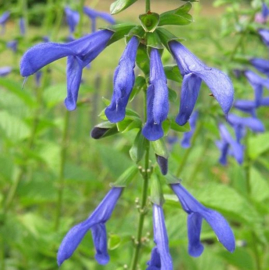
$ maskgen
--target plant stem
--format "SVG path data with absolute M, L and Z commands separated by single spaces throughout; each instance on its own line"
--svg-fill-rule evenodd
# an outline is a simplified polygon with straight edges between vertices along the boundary
M 146 13 L 150 12 L 150 0 L 145 0 L 146 4 L 145 2 L 146 6 Z
M 191 142 L 191 147 L 188 148 L 185 153 L 183 157 L 176 173 L 176 177 L 179 177 L 185 165 L 192 150 L 194 144 L 197 138 L 199 133 L 202 128 L 203 123 L 201 122 L 199 122 L 193 135 Z
M 62 209 L 63 201 L 63 193 L 65 184 L 64 171 L 65 164 L 67 151 L 68 131 L 69 122 L 70 118 L 70 112 L 66 109 L 65 116 L 64 127 L 62 137 L 61 145 L 60 168 L 59 172 L 58 191 L 58 197 L 56 211 L 55 227 L 55 231 L 57 231 L 59 227 Z
M 79 37 L 81 37 L 83 32 L 83 16 L 84 18 L 83 13 L 83 9 L 85 0 L 80 0 L 79 10 L 80 18 L 78 26 L 78 29 Z
M 148 194 L 149 176 L 149 171 L 148 173 L 149 165 L 149 153 L 150 147 L 149 141 L 147 141 L 147 145 L 145 157 L 145 167 L 143 173 L 143 177 L 144 181 L 143 186 L 141 201 L 141 205 L 139 219 L 137 234 L 136 238 L 135 239 L 135 249 L 132 260 L 131 266 L 130 270 L 135 270 L 137 267 L 138 260 L 139 254 L 142 244 L 141 240 L 142 236 L 144 221 L 144 220 L 146 213 L 146 206 Z

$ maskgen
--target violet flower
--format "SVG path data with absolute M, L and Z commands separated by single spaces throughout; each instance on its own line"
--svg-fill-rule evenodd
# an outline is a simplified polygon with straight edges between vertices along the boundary
M 255 101 L 249 100 L 236 100 L 234 104 L 234 108 L 235 108 L 246 113 L 248 113 L 254 117 L 256 116 L 256 112 L 257 106 Z M 262 101 L 261 99 L 260 104 Z
M 77 98 L 82 75 L 82 69 L 98 56 L 105 48 L 109 40 L 113 34 L 113 32 L 109 30 L 101 30 L 89 35 L 87 35 L 79 39 L 72 42 L 63 44 L 48 42 L 41 44 L 39 44 L 29 49 L 23 56 L 21 62 L 20 69 L 22 77 L 28 77 L 52 62 L 64 57 L 67 57 L 67 97 L 65 100 L 66 109 L 71 110 L 75 110 Z
M 185 132 L 183 135 L 183 137 L 181 141 L 181 146 L 184 148 L 189 148 L 191 146 L 190 142 L 194 132 L 195 132 L 196 124 L 198 116 L 198 112 L 196 110 L 191 116 L 189 119 L 189 121 L 191 129 L 189 132 Z
M 269 14 L 269 9 L 267 5 L 263 2 L 262 5 L 262 12 L 261 13 L 264 19 L 265 20 L 266 20 Z
M 147 264 L 148 264 L 148 266 L 147 270 L 173 270 L 173 266 L 171 256 L 169 251 L 168 240 L 165 223 L 164 220 L 164 215 L 162 207 L 158 205 L 154 204 L 153 205 L 153 221 L 154 237 L 154 241 L 156 245 L 156 247 L 152 250 L 152 254 L 151 259 Z
M 69 27 L 70 36 L 72 37 L 72 36 L 75 31 L 75 29 L 77 25 L 79 22 L 80 17 L 79 12 L 73 10 L 68 7 L 65 7 L 66 21 Z
M 175 184 L 170 185 L 172 189 L 178 198 L 181 204 L 183 209 L 188 215 L 188 238 L 189 240 L 188 251 L 191 256 L 196 257 L 200 256 L 202 253 L 204 248 L 200 241 L 200 237 L 202 224 L 203 219 L 205 219 L 215 233 L 218 239 L 222 244 L 229 252 L 233 252 L 235 248 L 235 241 L 233 233 L 228 223 L 222 215 L 215 211 L 211 209 L 207 208 L 200 203 L 179 183 Z
M 12 68 L 8 66 L 4 67 L 0 67 L 0 77 L 4 77 L 8 75 L 12 70 Z
M 134 70 L 137 50 L 139 43 L 138 37 L 133 36 L 127 45 L 125 49 L 123 54 L 120 59 L 119 64 L 114 74 L 114 89 L 112 97 L 111 104 L 106 108 L 105 113 L 107 117 L 110 122 L 115 123 L 120 121 L 124 119 L 127 103 L 135 82 L 135 77 Z
M 59 266 L 66 260 L 71 257 L 74 252 L 88 231 L 91 230 L 96 251 L 95 259 L 96 259 L 98 263 L 103 265 L 108 263 L 109 259 L 107 248 L 107 234 L 105 224 L 109 219 L 121 194 L 122 194 L 123 188 L 113 187 L 108 193 L 92 214 L 84 221 L 72 227 L 64 238 L 59 248 L 57 256 L 57 261 Z
M 5 27 L 6 23 L 10 16 L 10 12 L 8 11 L 4 12 L 0 17 L 0 24 L 2 27 L 1 34 L 4 34 L 5 30 Z
M 19 20 L 19 26 L 21 35 L 24 36 L 26 32 L 25 20 L 22 16 Z
M 259 71 L 269 77 L 269 60 L 258 58 L 252 58 L 250 61 L 251 64 Z
M 9 49 L 11 49 L 15 54 L 17 52 L 18 48 L 18 41 L 17 40 L 13 40 L 8 42 L 6 43 L 8 44 L 6 44 Z
M 149 86 L 147 90 L 147 120 L 143 128 L 142 133 L 148 140 L 153 141 L 160 139 L 164 134 L 162 127 L 162 123 L 167 117 L 169 109 L 168 93 L 168 89 L 166 84 L 167 82 L 161 60 L 160 55 L 158 50 L 153 48 L 150 53 L 150 71 Z
M 267 29 L 259 29 L 258 32 L 263 42 L 266 46 L 269 46 L 269 30 Z
M 194 108 L 199 92 L 202 81 L 204 81 L 210 89 L 216 99 L 220 105 L 224 113 L 227 114 L 230 109 L 232 105 L 234 92 L 232 84 L 229 77 L 222 72 L 217 69 L 208 67 L 202 62 L 186 48 L 180 43 L 176 41 L 170 41 L 169 46 L 178 66 L 183 77 L 183 81 L 182 85 L 180 107 L 179 113 L 175 121 L 180 125 L 184 125 L 188 120 Z
M 97 11 L 88 7 L 84 6 L 83 10 L 86 15 L 90 18 L 91 22 L 92 33 L 96 31 L 96 21 L 98 17 L 106 21 L 111 24 L 113 24 L 115 23 L 115 19 L 109 14 L 104 12 Z

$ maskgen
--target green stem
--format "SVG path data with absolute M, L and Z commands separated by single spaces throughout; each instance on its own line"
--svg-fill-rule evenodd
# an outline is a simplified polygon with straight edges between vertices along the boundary
M 183 169 L 184 168 L 190 154 L 193 148 L 193 146 L 202 128 L 203 124 L 202 122 L 199 122 L 193 135 L 191 142 L 191 147 L 188 148 L 185 153 L 183 157 L 176 173 L 176 177 L 179 177 Z
M 147 145 L 145 157 L 145 166 L 143 176 L 144 181 L 143 186 L 141 201 L 141 205 L 139 219 L 137 234 L 136 238 L 135 239 L 135 249 L 132 260 L 131 267 L 130 269 L 133 270 L 137 269 L 137 266 L 139 255 L 140 250 L 142 246 L 142 241 L 141 241 L 143 230 L 144 220 L 146 213 L 146 206 L 148 194 L 149 177 L 150 177 L 148 170 L 149 170 L 149 155 L 150 145 L 148 140 Z
M 62 209 L 63 201 L 63 193 L 65 184 L 64 171 L 65 164 L 66 160 L 67 151 L 68 131 L 69 122 L 70 118 L 70 112 L 66 110 L 65 116 L 64 127 L 62 137 L 61 149 L 60 164 L 59 176 L 58 187 L 58 197 L 56 211 L 55 227 L 55 231 L 57 231 L 59 227 Z
M 150 12 L 150 0 L 145 0 L 146 4 L 145 2 L 146 6 L 146 13 Z
M 79 10 L 80 18 L 78 28 L 79 37 L 81 37 L 83 32 L 83 16 L 84 18 L 83 13 L 83 9 L 85 0 L 80 0 Z

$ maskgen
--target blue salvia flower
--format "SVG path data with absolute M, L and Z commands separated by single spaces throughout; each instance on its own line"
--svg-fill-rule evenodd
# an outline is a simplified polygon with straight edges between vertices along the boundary
M 121 194 L 122 194 L 123 188 L 113 187 L 108 193 L 92 214 L 84 221 L 72 227 L 64 238 L 59 248 L 57 256 L 57 261 L 59 266 L 72 255 L 84 237 L 86 233 L 90 230 L 92 231 L 93 240 L 95 247 L 96 253 L 95 258 L 99 264 L 104 264 L 108 263 L 109 259 L 107 248 L 107 236 L 105 224 L 109 219 Z
M 249 100 L 236 100 L 234 104 L 234 108 L 235 108 L 242 111 L 246 113 L 248 113 L 254 117 L 256 116 L 256 112 L 257 106 L 255 101 Z M 262 101 L 261 99 L 260 104 Z
M 269 77 L 269 60 L 258 58 L 252 58 L 250 61 L 251 64 L 259 71 L 263 73 Z
M 269 106 L 269 97 L 266 97 L 262 99 L 261 102 L 261 106 Z
M 0 17 L 0 24 L 2 27 L 1 33 L 2 35 L 5 31 L 5 27 L 6 23 L 10 16 L 10 12 L 8 11 L 4 12 Z
M 25 20 L 22 16 L 19 20 L 19 26 L 21 35 L 24 36 L 26 32 L 25 21 Z
M 164 215 L 162 207 L 158 205 L 154 204 L 153 205 L 153 221 L 154 237 L 154 241 L 156 245 L 156 247 L 153 251 L 151 259 L 148 263 L 148 266 L 147 270 L 172 270 L 173 266 L 171 256 L 169 251 L 168 238 L 164 219 Z
M 80 16 L 79 12 L 73 10 L 68 7 L 65 7 L 66 20 L 69 27 L 70 37 L 72 37 L 72 36 L 75 31 L 75 29 L 77 25 L 79 22 Z
M 4 77 L 8 75 L 12 70 L 12 68 L 8 66 L 4 67 L 0 67 L 0 77 Z
M 229 154 L 228 150 L 231 145 L 231 150 L 230 154 L 233 155 L 236 160 L 239 164 L 243 164 L 244 152 L 244 147 L 240 143 L 242 132 L 239 133 L 239 129 L 234 131 L 237 132 L 235 141 L 224 124 L 219 124 L 219 129 L 222 141 L 221 143 L 216 143 L 219 148 L 220 146 L 221 154 L 219 161 L 222 165 L 226 165 L 227 163 L 227 155 Z
M 198 116 L 198 112 L 196 110 L 191 116 L 189 119 L 189 121 L 191 129 L 189 132 L 185 132 L 183 135 L 183 137 L 181 141 L 181 146 L 184 148 L 189 148 L 190 146 L 190 142 L 196 127 L 196 124 Z
M 18 48 L 18 41 L 17 40 L 13 40 L 8 42 L 6 43 L 8 44 L 6 44 L 9 49 L 11 49 L 15 54 L 17 52 Z
M 263 123 L 258 119 L 254 117 L 241 117 L 234 114 L 229 114 L 227 117 L 227 121 L 233 126 L 241 126 L 246 127 L 253 131 L 254 132 L 263 132 L 265 131 Z
M 263 2 L 262 7 L 262 12 L 261 13 L 264 19 L 265 20 L 266 20 L 269 14 L 269 9 L 267 5 Z
M 269 30 L 265 29 L 259 29 L 258 32 L 259 34 L 262 39 L 263 43 L 267 46 L 269 46 Z
M 135 77 L 134 70 L 137 50 L 139 43 L 138 37 L 133 36 L 127 45 L 125 50 L 119 62 L 119 64 L 114 74 L 114 89 L 112 97 L 111 104 L 106 108 L 105 113 L 109 121 L 115 123 L 120 121 L 124 119 L 127 103 L 135 82 Z
M 182 87 L 181 94 L 180 109 L 176 121 L 180 125 L 184 125 L 188 120 L 194 108 L 199 92 L 202 81 L 204 81 L 210 89 L 216 99 L 220 105 L 224 113 L 227 114 L 230 109 L 232 105 L 234 92 L 232 84 L 228 76 L 222 72 L 217 69 L 208 67 L 203 63 L 194 55 L 186 48 L 180 43 L 175 41 L 170 41 L 169 46 L 178 66 L 183 77 Z
M 90 18 L 91 22 L 92 33 L 96 31 L 96 20 L 98 17 L 106 21 L 111 24 L 113 24 L 115 23 L 115 19 L 109 14 L 104 12 L 97 11 L 88 7 L 84 6 L 83 10 L 86 15 Z
M 232 231 L 228 223 L 222 215 L 215 211 L 211 209 L 205 207 L 200 203 L 179 183 L 175 184 L 170 184 L 172 189 L 178 198 L 181 204 L 183 209 L 188 215 L 188 238 L 189 240 L 188 251 L 191 256 L 196 257 L 200 256 L 202 253 L 204 248 L 200 241 L 200 236 L 202 224 L 202 221 L 204 218 L 211 227 L 215 233 L 218 239 L 222 244 L 229 252 L 233 252 L 235 248 L 235 239 Z
M 101 30 L 89 35 L 87 35 L 79 39 L 69 43 L 62 44 L 49 42 L 37 45 L 29 49 L 23 56 L 21 62 L 20 70 L 23 77 L 27 77 L 38 71 L 38 70 L 54 61 L 67 56 L 67 97 L 65 101 L 66 108 L 73 111 L 76 107 L 76 103 L 80 84 L 81 83 L 82 69 L 98 56 L 105 48 L 109 40 L 113 34 L 113 32 L 109 30 Z
M 167 82 L 166 78 L 162 64 L 159 52 L 157 49 L 152 49 L 150 53 L 150 71 L 149 86 L 147 90 L 147 120 L 143 128 L 142 133 L 148 140 L 153 141 L 161 138 L 164 134 L 162 127 L 162 123 L 167 117 L 169 109 L 168 93 Z
M 245 75 L 252 87 L 254 91 L 255 97 L 256 106 L 260 106 L 260 103 L 263 96 L 263 87 L 265 87 L 269 89 L 269 79 L 264 79 L 254 72 L 250 70 L 248 70 L 244 72 Z

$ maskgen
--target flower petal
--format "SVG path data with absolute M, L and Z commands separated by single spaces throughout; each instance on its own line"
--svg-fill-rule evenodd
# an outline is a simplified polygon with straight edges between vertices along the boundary
M 202 217 L 200 216 L 201 215 L 196 213 L 192 213 L 188 215 L 188 240 L 189 238 L 188 250 L 189 254 L 194 257 L 199 257 L 202 253 L 204 249 L 204 248 L 200 241 L 200 236 L 202 224 Z
M 67 65 L 67 97 L 65 100 L 65 104 L 67 109 L 71 111 L 72 110 L 76 109 L 76 105 L 77 101 L 79 88 L 81 83 L 82 74 L 83 64 L 79 57 L 73 56 L 68 56 Z
M 99 264 L 104 265 L 108 263 L 110 258 L 109 257 L 107 247 L 107 234 L 105 224 L 101 223 L 100 223 L 93 226 L 92 226 L 91 230 L 95 248 L 96 250 L 95 258 Z
M 198 97 L 201 84 L 201 79 L 191 72 L 190 74 L 184 76 L 183 80 L 181 93 L 180 108 L 179 113 L 176 119 L 176 122 L 180 125 L 185 125 L 189 119 L 191 115 Z
M 196 126 L 196 124 L 198 116 L 198 112 L 197 111 L 193 113 L 190 118 L 189 121 L 191 129 L 189 132 L 185 132 L 183 135 L 183 137 L 181 141 L 181 146 L 184 148 L 189 148 L 191 144 L 191 139 L 195 130 Z
M 269 60 L 258 58 L 254 58 L 250 60 L 250 63 L 259 71 L 263 73 L 268 76 L 269 76 Z
M 210 209 L 206 209 L 200 213 L 203 217 L 208 223 L 214 231 L 218 239 L 229 252 L 233 252 L 235 249 L 235 240 L 234 235 L 228 223 L 222 215 L 217 212 Z
M 161 270 L 161 264 L 160 255 L 158 251 L 157 247 L 154 247 L 152 250 L 151 255 L 151 259 L 147 262 L 148 268 L 147 266 L 146 270 Z
M 255 101 L 249 100 L 236 100 L 234 104 L 234 107 L 237 109 L 250 114 L 253 116 L 257 115 L 256 114 L 256 110 L 257 106 Z
M 261 100 L 261 104 L 259 105 L 264 106 L 269 106 L 269 97 L 266 97 Z
M 153 218 L 154 236 L 154 240 L 160 256 L 161 264 L 161 270 L 172 270 L 173 268 L 172 261 L 169 250 L 167 233 L 164 220 L 164 216 L 162 207 L 155 204 L 153 204 Z
M 220 151 L 221 152 L 219 160 L 219 163 L 225 166 L 226 164 L 227 166 L 227 159 L 229 147 L 229 144 L 225 141 L 217 141 L 216 144 Z
M 266 46 L 269 46 L 269 30 L 265 29 L 259 29 L 258 32 L 262 39 L 262 40 Z

